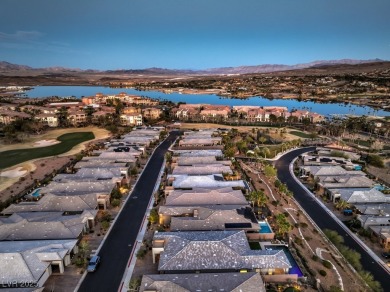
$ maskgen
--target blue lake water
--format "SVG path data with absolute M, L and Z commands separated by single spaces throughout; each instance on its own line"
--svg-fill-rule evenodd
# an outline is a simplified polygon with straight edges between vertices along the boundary
M 97 93 L 110 94 L 117 94 L 121 92 L 125 92 L 131 94 L 141 95 L 153 98 L 157 98 L 174 102 L 199 103 L 226 105 L 232 106 L 239 105 L 270 106 L 286 106 L 289 110 L 296 109 L 304 109 L 324 115 L 337 114 L 367 115 L 386 116 L 390 116 L 390 113 L 382 110 L 374 110 L 372 107 L 352 105 L 340 103 L 321 104 L 310 101 L 303 101 L 279 99 L 270 100 L 262 97 L 252 97 L 244 100 L 238 99 L 232 99 L 222 98 L 216 95 L 210 94 L 205 94 L 197 95 L 173 93 L 169 94 L 155 91 L 139 91 L 134 89 L 102 87 L 96 86 L 38 86 L 26 92 L 27 97 L 72 96 L 79 98 L 86 96 L 91 96 Z

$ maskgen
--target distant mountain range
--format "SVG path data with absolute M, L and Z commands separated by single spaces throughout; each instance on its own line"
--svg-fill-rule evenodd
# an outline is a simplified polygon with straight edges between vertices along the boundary
M 111 74 L 124 74 L 167 75 L 177 75 L 181 74 L 192 75 L 212 75 L 235 74 L 267 73 L 273 72 L 314 68 L 319 68 L 324 66 L 343 65 L 355 65 L 380 62 L 388 62 L 380 59 L 363 60 L 344 59 L 340 60 L 329 60 L 317 61 L 293 65 L 273 64 L 268 64 L 252 66 L 227 67 L 219 68 L 214 68 L 202 70 L 188 70 L 156 68 L 138 69 L 131 69 L 109 70 L 104 71 L 98 70 L 90 70 L 75 69 L 60 67 L 34 68 L 24 65 L 13 64 L 5 61 L 0 61 L 0 73 L 10 74 L 27 73 L 29 72 L 34 73 L 58 74 L 59 73 L 97 73 L 110 75 Z

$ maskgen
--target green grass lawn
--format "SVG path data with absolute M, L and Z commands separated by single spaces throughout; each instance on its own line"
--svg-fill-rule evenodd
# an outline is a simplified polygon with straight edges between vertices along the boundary
M 60 136 L 56 139 L 61 142 L 55 145 L 44 147 L 25 149 L 12 150 L 0 152 L 0 169 L 4 169 L 20 163 L 34 159 L 58 155 L 67 152 L 77 145 L 85 141 L 91 140 L 95 138 L 93 132 L 76 132 L 74 133 L 68 133 Z
M 303 138 L 311 138 L 311 134 L 309 134 L 299 131 L 290 131 L 289 133 L 296 136 Z
M 343 141 L 353 143 L 361 146 L 368 147 L 368 148 L 371 147 L 371 142 L 370 142 L 366 140 L 357 139 L 353 141 L 350 139 L 343 139 Z

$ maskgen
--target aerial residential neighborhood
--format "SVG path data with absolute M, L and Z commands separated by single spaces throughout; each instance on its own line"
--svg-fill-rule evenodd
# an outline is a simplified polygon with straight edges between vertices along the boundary
M 12 100 L 7 98 L 2 102 L 4 142 L 31 145 L 33 151 L 53 147 L 62 147 L 63 136 L 75 135 L 74 145 L 81 142 L 84 146 L 63 157 L 42 158 L 35 163 L 40 171 L 32 169 L 28 174 L 23 158 L 5 157 L 2 173 L 4 202 L 0 218 L 0 246 L 4 260 L 1 266 L 3 281 L 14 279 L 14 287 L 21 287 L 26 279 L 13 266 L 41 267 L 27 279 L 34 288 L 88 291 L 117 285 L 121 291 L 165 291 L 169 286 L 184 292 L 189 286 L 219 290 L 231 287 L 229 291 L 269 291 L 291 287 L 307 291 L 327 290 L 340 285 L 343 289 L 352 280 L 357 288 L 365 281 L 355 273 L 366 273 L 359 264 L 350 263 L 344 266 L 355 254 L 348 255 L 335 239 L 332 226 L 321 227 L 325 218 L 314 216 L 298 198 L 306 192 L 316 200 L 323 211 L 327 212 L 353 236 L 377 259 L 382 269 L 389 269 L 383 255 L 389 250 L 390 242 L 387 217 L 389 200 L 386 174 L 374 174 L 382 160 L 360 145 L 366 143 L 351 127 L 354 116 L 341 121 L 306 110 L 290 110 L 283 106 L 232 106 L 201 103 L 174 103 L 123 93 L 114 95 L 96 94 L 82 99 L 50 97 L 30 100 L 23 97 Z M 284 178 L 285 168 L 284 159 L 289 159 L 289 153 L 297 153 L 289 164 L 296 181 L 294 186 Z M 329 245 L 337 257 L 328 256 L 320 246 Z M 343 139 L 327 137 L 329 131 L 339 131 Z M 49 253 L 41 257 L 41 249 L 61 254 L 57 259 Z M 21 129 L 27 129 L 32 137 L 51 137 L 31 140 Z M 385 139 L 378 149 L 387 149 Z M 372 124 L 376 120 L 366 119 L 362 123 Z M 27 260 L 25 254 L 32 254 L 33 262 Z M 9 242 L 18 242 L 17 246 L 10 247 Z M 370 134 L 381 135 L 378 130 Z M 195 278 L 203 279 L 200 285 Z M 367 283 L 376 287 L 375 281 Z
M 390 0 L 323 1 L 154 0 L 144 1 L 79 1 L 19 0 L 0 3 L 0 292 L 386 292 L 390 289 Z

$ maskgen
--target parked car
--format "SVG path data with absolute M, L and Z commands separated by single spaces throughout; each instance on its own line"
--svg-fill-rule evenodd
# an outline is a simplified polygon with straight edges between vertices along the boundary
M 90 260 L 88 264 L 87 271 L 90 272 L 94 272 L 97 268 L 100 262 L 100 256 L 93 256 Z
M 383 252 L 381 255 L 385 258 L 387 259 L 390 258 L 390 252 Z

